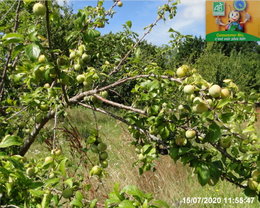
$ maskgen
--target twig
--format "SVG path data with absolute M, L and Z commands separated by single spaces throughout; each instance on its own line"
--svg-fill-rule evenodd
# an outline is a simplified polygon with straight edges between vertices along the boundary
M 83 92 L 69 99 L 69 102 L 76 102 L 80 100 L 86 96 L 87 96 L 99 93 L 100 92 L 105 91 L 118 86 L 126 82 L 137 79 L 142 78 L 156 77 L 157 78 L 168 79 L 171 81 L 177 82 L 178 83 L 182 83 L 182 81 L 181 79 L 177 79 L 169 76 L 161 75 L 156 75 L 150 74 L 152 75 L 138 75 L 131 77 L 127 77 L 119 80 L 115 82 L 104 87 L 103 87 L 96 89 Z
M 53 142 L 52 149 L 55 149 L 56 144 L 55 146 L 56 135 L 57 121 L 57 107 L 55 110 L 54 120 L 53 135 Z
M 9 120 L 14 117 L 18 115 L 24 111 L 29 107 L 27 106 L 25 107 L 21 110 L 17 112 L 5 120 Z
M 140 109 L 134 108 L 130 106 L 128 106 L 115 102 L 108 100 L 96 94 L 94 94 L 95 97 L 105 103 L 113 106 L 116 107 L 127 110 L 131 110 L 130 111 L 145 115 L 146 115 L 145 111 Z

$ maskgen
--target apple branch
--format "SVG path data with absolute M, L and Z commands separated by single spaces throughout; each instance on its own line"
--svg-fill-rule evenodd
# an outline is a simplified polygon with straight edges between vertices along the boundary
M 130 106 L 128 106 L 115 102 L 108 100 L 96 94 L 94 94 L 95 97 L 103 102 L 112 106 L 127 110 L 129 110 L 133 112 L 140 113 L 138 114 L 146 115 L 145 111 L 140 109 L 134 108 Z
M 55 111 L 53 111 L 49 112 L 46 116 L 47 117 L 44 117 L 40 123 L 36 124 L 35 128 L 33 130 L 30 135 L 26 138 L 22 147 L 20 148 L 19 155 L 24 156 L 26 154 L 30 147 L 34 142 L 37 136 L 41 130 L 49 120 L 53 118 L 55 115 Z
M 69 99 L 69 102 L 76 102 L 82 99 L 86 96 L 88 96 L 99 93 L 103 91 L 105 91 L 116 87 L 129 81 L 141 78 L 157 77 L 158 78 L 167 79 L 171 81 L 177 82 L 178 83 L 182 83 L 181 79 L 174 78 L 169 76 L 163 75 L 158 76 L 156 75 L 150 74 L 152 75 L 138 75 L 131 77 L 127 77 L 119 80 L 113 83 L 103 87 L 96 89 L 83 92 Z

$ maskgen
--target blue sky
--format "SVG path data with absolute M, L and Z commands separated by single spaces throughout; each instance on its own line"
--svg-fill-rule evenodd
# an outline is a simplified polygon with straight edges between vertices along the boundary
M 177 16 L 173 20 L 164 22 L 162 20 L 151 33 L 147 36 L 146 40 L 156 45 L 167 44 L 170 39 L 168 31 L 170 27 L 186 35 L 190 35 L 199 36 L 205 37 L 205 0 L 181 0 L 181 4 L 178 5 Z M 159 6 L 167 2 L 168 1 L 162 0 L 122 0 L 123 4 L 122 8 L 116 7 L 115 9 L 116 13 L 111 21 L 110 19 L 110 24 L 104 28 L 100 30 L 103 34 L 111 31 L 114 32 L 122 31 L 122 26 L 126 21 L 131 20 L 133 24 L 132 29 L 135 33 L 136 32 L 141 35 L 144 33 L 144 27 L 152 23 L 156 18 L 156 12 Z M 95 0 L 67 0 L 72 6 L 75 12 L 79 9 L 89 5 L 93 6 L 97 5 Z M 104 5 L 108 10 L 114 2 L 111 0 L 106 0 Z

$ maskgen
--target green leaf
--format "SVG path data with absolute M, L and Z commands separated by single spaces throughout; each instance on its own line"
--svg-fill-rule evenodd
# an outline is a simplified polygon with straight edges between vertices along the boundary
M 221 99 L 218 104 L 217 107 L 218 108 L 222 108 L 226 105 L 231 102 L 230 99 Z
M 221 136 L 221 130 L 219 126 L 214 122 L 215 123 L 212 123 L 209 127 L 209 129 L 206 135 L 205 139 L 210 142 L 214 142 L 214 143 L 218 141 Z
M 25 52 L 25 53 L 30 60 L 33 61 L 37 60 L 37 59 L 39 56 L 41 51 L 39 46 L 33 43 L 34 44 L 31 44 L 27 46 L 26 45 Z
M 78 207 L 83 207 L 83 205 L 81 201 L 77 199 L 73 199 L 73 202 L 72 200 L 70 204 L 75 206 Z
M 204 164 L 199 164 L 197 167 L 198 175 L 198 179 L 200 183 L 202 186 L 206 185 L 208 181 L 210 178 L 210 172 L 208 166 Z
M 91 201 L 89 208 L 95 208 L 98 200 L 96 199 L 95 199 Z
M 5 136 L 3 140 L 2 140 L 0 144 L 0 148 L 6 148 L 12 146 L 20 146 L 22 143 L 22 139 L 20 137 L 16 136 L 6 135 L 8 136 Z
M 73 178 L 70 178 L 65 181 L 63 182 L 66 184 L 71 188 L 73 187 Z
M 170 206 L 165 202 L 161 200 L 157 200 L 153 202 L 153 205 L 159 208 L 170 208 Z
M 83 197 L 82 193 L 79 191 L 77 191 L 75 195 L 76 199 L 80 201 L 82 201 Z
M 66 158 L 62 160 L 59 165 L 59 169 L 64 177 L 65 175 L 66 177 L 66 163 L 68 159 Z
M 121 192 L 124 193 L 129 194 L 127 195 L 138 196 L 139 198 L 143 198 L 145 197 L 144 193 L 135 186 L 133 185 L 129 185 L 125 187 L 124 187 Z
M 132 26 L 132 22 L 131 21 L 127 21 L 126 24 L 130 29 Z
M 127 200 L 125 200 L 121 202 L 118 207 L 121 208 L 135 208 L 134 204 L 133 206 L 133 201 Z
M 5 43 L 7 44 L 12 43 L 20 43 L 24 41 L 24 36 L 20 34 L 16 33 L 9 33 L 5 35 L 4 35 L 2 39 L 4 42 Z

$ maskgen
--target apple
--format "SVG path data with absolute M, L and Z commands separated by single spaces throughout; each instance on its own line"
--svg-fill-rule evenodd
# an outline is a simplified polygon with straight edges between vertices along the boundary
M 88 54 L 84 53 L 81 58 L 83 59 L 81 60 L 85 62 L 89 60 L 90 56 Z
M 184 110 L 184 106 L 183 105 L 179 105 L 178 108 L 178 110 Z
M 122 7 L 123 5 L 122 1 L 118 1 L 117 5 L 118 7 Z
M 33 13 L 38 16 L 44 16 L 46 12 L 46 8 L 45 5 L 44 5 L 41 3 L 36 3 L 35 5 L 34 3 L 33 9 Z
M 221 97 L 224 98 L 228 98 L 230 96 L 230 92 L 229 89 L 225 88 L 221 90 Z
M 90 172 L 90 175 L 99 175 L 97 176 L 101 175 L 102 171 L 102 168 L 99 166 L 97 165 L 93 167 L 92 168 Z
M 42 63 L 46 62 L 46 58 L 45 55 L 40 55 L 38 58 L 38 62 L 41 63 Z
M 49 83 L 45 83 L 44 86 L 44 88 L 50 88 L 50 84 Z
M 192 107 L 192 111 L 197 113 L 201 113 L 209 111 L 208 110 L 208 106 L 204 103 L 200 103 Z
M 73 188 L 69 188 L 65 189 L 62 193 L 63 198 L 67 199 L 72 197 L 73 196 L 73 192 L 74 192 Z
M 190 94 L 194 93 L 195 87 L 192 85 L 186 85 L 183 90 L 185 92 L 183 93 Z
M 89 144 L 93 144 L 96 140 L 96 137 L 94 136 L 89 136 L 87 139 L 87 143 Z
M 78 48 L 79 53 L 83 53 L 80 55 L 82 55 L 86 48 L 85 45 L 80 45 Z
M 108 162 L 106 160 L 101 162 L 101 167 L 103 168 L 107 168 L 108 166 Z
M 209 94 L 213 97 L 215 98 L 220 97 L 221 93 L 221 87 L 218 85 L 214 85 L 210 87 L 209 90 Z
M 49 156 L 48 155 L 45 159 L 44 163 L 47 164 L 52 163 L 54 161 L 53 157 Z
M 195 137 L 197 133 L 196 132 L 195 130 L 189 129 L 191 130 L 187 130 L 185 133 L 186 138 L 190 139 Z
M 38 107 L 43 111 L 48 111 L 49 108 L 48 105 L 44 104 L 42 104 Z
M 75 70 L 80 70 L 81 69 L 81 65 L 79 64 L 75 64 L 74 67 Z
M 102 22 L 98 22 L 97 25 L 98 28 L 104 28 L 105 24 Z
M 254 178 L 249 178 L 248 181 L 248 185 L 251 190 L 257 190 L 258 183 L 257 182 L 252 179 Z
M 232 141 L 230 137 L 226 137 L 228 138 L 221 138 L 220 141 L 220 146 L 224 148 L 229 148 L 231 145 L 231 141 Z
M 199 97 L 195 97 L 193 100 L 193 103 L 196 104 L 203 103 L 203 99 Z
M 208 99 L 206 100 L 208 105 L 211 106 L 213 105 L 213 100 L 212 99 Z
M 260 175 L 260 171 L 259 170 L 256 170 L 252 171 L 251 175 L 253 179 L 257 181 L 257 179 L 258 179 Z
M 187 72 L 187 71 L 185 67 L 182 66 L 178 68 L 176 72 L 177 76 L 180 78 L 185 77 Z
M 104 143 L 102 142 L 98 144 L 97 147 L 99 151 L 105 151 L 107 149 L 107 145 Z
M 107 98 L 108 96 L 108 92 L 106 91 L 102 91 L 100 94 L 100 96 L 104 97 L 102 98 Z
M 101 152 L 99 156 L 101 160 L 106 160 L 108 157 L 108 153 L 106 152 Z
M 183 146 L 187 144 L 187 139 L 182 137 L 179 137 L 175 139 L 175 143 L 179 146 Z
M 69 58 L 72 59 L 73 59 L 77 56 L 76 55 L 75 51 L 71 51 Z
M 27 168 L 26 170 L 26 174 L 30 177 L 34 176 L 35 174 L 35 169 L 33 168 Z
M 61 155 L 61 149 L 57 149 L 54 151 L 54 155 L 57 156 Z
M 76 79 L 79 83 L 83 83 L 85 80 L 85 76 L 83 75 L 78 75 L 76 78 Z

